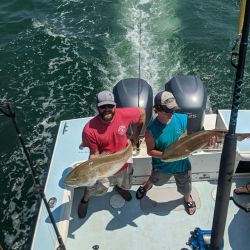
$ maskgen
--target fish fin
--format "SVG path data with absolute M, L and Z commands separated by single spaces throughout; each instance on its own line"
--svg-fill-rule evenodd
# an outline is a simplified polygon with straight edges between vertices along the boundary
M 95 178 L 91 179 L 89 179 L 88 182 L 81 186 L 90 187 L 91 187 L 95 185 L 97 181 L 97 179 Z
M 98 156 L 106 156 L 111 155 L 111 153 L 106 151 L 104 151 Z
M 133 162 L 133 160 L 132 155 L 127 161 L 127 163 L 132 164 Z
M 190 155 L 193 155 L 203 151 L 202 149 L 198 149 L 190 153 Z
M 86 161 L 88 160 L 80 160 L 82 161 L 78 161 L 71 164 L 70 167 L 73 168 L 77 167 L 77 166 Z
M 104 178 L 98 181 L 101 182 L 103 186 L 105 186 L 107 188 L 111 187 L 110 186 L 110 182 L 108 178 Z
M 199 151 L 198 152 L 203 150 L 201 149 L 207 149 L 207 148 L 211 149 L 216 147 L 216 145 L 210 146 L 209 147 L 209 143 L 208 142 L 204 143 L 204 144 L 200 146 L 200 148 L 195 151 L 195 152 Z
M 245 139 L 249 139 L 250 138 L 250 134 L 238 134 L 237 137 L 237 141 L 243 141 Z
M 188 158 L 188 156 L 183 156 L 185 157 L 181 157 L 177 159 L 170 159 L 164 158 L 166 159 L 161 158 L 162 161 L 165 162 L 169 163 L 177 161 L 183 160 Z

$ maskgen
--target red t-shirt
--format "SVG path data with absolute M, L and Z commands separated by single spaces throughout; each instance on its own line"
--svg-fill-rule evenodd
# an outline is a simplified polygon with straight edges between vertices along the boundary
M 89 147 L 92 151 L 98 150 L 100 154 L 103 152 L 107 152 L 114 153 L 126 147 L 128 143 L 127 142 L 127 137 L 126 133 L 129 125 L 138 123 L 140 118 L 140 112 L 139 108 L 115 108 L 115 114 L 112 121 L 110 123 L 106 123 L 102 120 L 100 116 L 96 116 L 87 123 L 83 130 L 82 135 L 82 143 L 83 147 Z M 129 164 L 125 164 L 118 172 L 119 172 L 126 168 Z

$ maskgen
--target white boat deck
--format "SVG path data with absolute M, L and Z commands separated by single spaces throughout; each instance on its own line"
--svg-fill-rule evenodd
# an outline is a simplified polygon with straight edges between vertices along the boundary
M 166 210 L 161 209 L 157 213 L 157 208 L 151 210 L 153 212 L 144 212 L 141 207 L 141 201 L 136 200 L 135 191 L 138 186 L 134 186 L 132 192 L 133 197 L 132 201 L 128 202 L 121 208 L 113 208 L 110 204 L 110 199 L 116 193 L 113 191 L 104 196 L 90 199 L 88 214 L 85 219 L 78 219 L 77 212 L 77 207 L 83 191 L 82 189 L 77 190 L 73 203 L 66 248 L 71 250 L 78 249 L 93 249 L 93 246 L 98 245 L 100 250 L 125 250 L 132 249 L 137 250 L 142 249 L 146 250 L 155 249 L 161 249 L 178 250 L 186 248 L 191 249 L 186 243 L 191 235 L 189 233 L 197 227 L 206 230 L 211 230 L 215 203 L 212 194 L 216 188 L 215 182 L 201 181 L 193 183 L 193 187 L 198 191 L 200 202 L 200 206 L 194 215 L 190 216 L 183 210 L 175 211 L 174 207 L 183 202 L 182 199 L 176 202 L 170 201 L 164 206 Z M 225 244 L 224 249 L 249 250 L 250 215 L 237 207 L 230 201 L 224 240 Z M 164 188 L 170 187 L 175 187 L 175 184 L 164 185 Z M 245 183 L 242 179 L 238 184 Z M 233 187 L 235 187 L 236 183 L 234 182 Z
M 114 250 L 121 249 L 147 250 L 156 249 L 164 249 L 177 250 L 191 249 L 186 243 L 190 236 L 190 232 L 198 227 L 204 230 L 211 230 L 215 201 L 216 180 L 218 175 L 220 152 L 201 152 L 190 157 L 193 167 L 193 184 L 194 192 L 193 196 L 199 207 L 193 216 L 188 215 L 183 208 L 182 199 L 175 189 L 175 182 L 160 187 L 156 187 L 148 192 L 149 198 L 145 197 L 141 202 L 135 198 L 135 192 L 139 185 L 133 185 L 131 192 L 133 197 L 132 201 L 122 204 L 123 200 L 110 204 L 110 200 L 118 197 L 112 189 L 104 196 L 91 198 L 87 215 L 85 219 L 78 219 L 77 212 L 78 203 L 83 193 L 83 189 L 67 190 L 64 185 L 63 179 L 69 170 L 70 165 L 76 161 L 88 159 L 89 149 L 80 149 L 82 128 L 90 118 L 83 118 L 61 122 L 48 176 L 45 189 L 45 193 L 48 200 L 52 197 L 57 198 L 57 203 L 51 209 L 67 249 L 71 250 L 86 249 Z M 249 250 L 250 240 L 249 236 L 250 228 L 250 213 L 243 212 L 230 200 L 224 237 L 224 250 Z M 54 250 L 57 246 L 57 240 L 51 223 L 43 203 L 40 209 L 31 250 Z M 233 182 L 232 189 L 237 186 L 243 185 L 250 180 L 250 156 L 249 152 L 250 146 L 250 141 L 237 143 L 237 157 L 236 168 L 240 160 L 248 161 L 248 174 L 236 174 Z M 144 154 L 134 157 L 134 183 L 139 184 L 146 180 L 150 171 L 151 158 Z M 239 113 L 237 132 L 249 132 L 248 123 L 250 119 L 250 111 Z M 222 128 L 227 126 L 228 111 L 219 111 L 220 119 L 216 119 L 216 127 Z M 248 196 L 234 196 L 242 205 L 250 202 L 250 195 Z M 122 208 L 113 208 L 121 204 Z M 209 130 L 214 127 L 210 123 Z

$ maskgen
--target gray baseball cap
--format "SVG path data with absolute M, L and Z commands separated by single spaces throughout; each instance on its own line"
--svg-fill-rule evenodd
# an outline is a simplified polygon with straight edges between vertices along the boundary
M 155 106 L 159 105 L 160 106 L 164 106 L 168 109 L 174 111 L 176 111 L 180 109 L 176 102 L 175 98 L 171 92 L 165 91 L 161 91 L 155 96 L 154 103 Z
M 116 104 L 114 101 L 114 96 L 112 92 L 105 90 L 106 91 L 102 91 L 98 93 L 97 98 L 97 105 L 98 107 L 109 104 L 113 105 L 117 105 Z

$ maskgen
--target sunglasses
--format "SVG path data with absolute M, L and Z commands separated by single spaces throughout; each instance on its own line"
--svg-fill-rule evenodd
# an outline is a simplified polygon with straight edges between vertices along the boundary
M 108 104 L 104 105 L 98 107 L 101 109 L 113 109 L 115 106 L 111 104 Z
M 171 114 L 175 113 L 175 111 L 168 108 L 164 106 L 163 107 L 162 105 L 161 110 L 166 113 L 171 113 Z
M 173 114 L 175 113 L 175 111 L 170 109 L 165 106 L 161 105 L 157 105 L 156 107 L 155 105 L 155 109 L 160 112 L 163 112 Z

